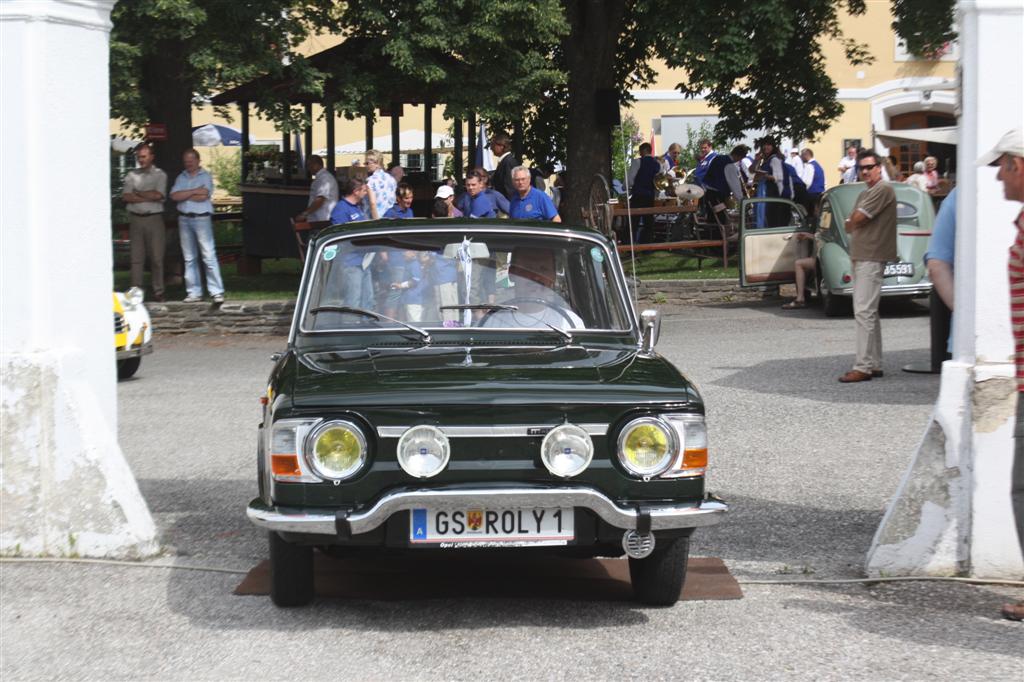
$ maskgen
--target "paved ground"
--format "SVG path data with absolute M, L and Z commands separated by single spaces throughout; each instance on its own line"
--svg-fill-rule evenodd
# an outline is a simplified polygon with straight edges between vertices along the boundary
M 267 598 L 231 596 L 240 575 L 147 567 L 3 564 L 0 591 L 0 675 L 5 679 L 345 679 L 715 678 L 720 679 L 1022 679 L 1024 626 L 997 618 L 1003 600 L 1024 597 L 1023 590 L 950 584 L 746 586 L 743 601 L 683 602 L 670 609 L 647 609 L 630 604 L 518 599 L 441 599 L 397 602 L 323 601 L 303 610 L 277 610 Z M 709 405 L 713 469 L 710 485 L 734 506 L 728 522 L 695 535 L 694 554 L 722 557 L 739 579 L 857 578 L 874 530 L 920 436 L 939 387 L 936 377 L 900 373 L 902 364 L 927 359 L 927 318 L 918 306 L 889 308 L 884 323 L 886 378 L 845 387 L 835 380 L 851 364 L 853 321 L 826 319 L 815 309 L 787 313 L 767 304 L 670 309 L 659 348 L 697 380 Z M 136 379 L 119 384 L 121 442 L 161 531 L 167 563 L 246 570 L 267 556 L 265 538 L 245 521 L 242 509 L 255 492 L 253 452 L 259 397 L 279 338 L 158 338 L 158 352 L 146 358 Z

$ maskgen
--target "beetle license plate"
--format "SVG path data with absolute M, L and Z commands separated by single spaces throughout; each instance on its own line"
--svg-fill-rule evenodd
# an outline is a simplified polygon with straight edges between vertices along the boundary
M 898 276 L 905 276 L 912 277 L 914 274 L 914 264 L 909 262 L 895 262 L 891 263 L 886 263 L 883 272 L 883 277 Z
M 493 547 L 551 545 L 564 545 L 574 538 L 574 517 L 572 508 L 534 508 L 516 509 L 494 508 L 436 509 L 421 508 L 410 511 L 410 542 L 416 544 L 429 543 L 444 546 L 474 546 Z

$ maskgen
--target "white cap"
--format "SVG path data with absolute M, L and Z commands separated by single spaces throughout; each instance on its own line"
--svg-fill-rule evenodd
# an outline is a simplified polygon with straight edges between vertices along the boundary
M 979 157 L 976 163 L 979 166 L 990 166 L 997 165 L 998 161 L 1004 154 L 1008 154 L 1012 156 L 1024 157 L 1024 133 L 1021 128 L 1015 128 L 1004 135 L 999 141 L 993 149 Z
M 437 189 L 435 194 L 435 198 L 446 199 L 450 197 L 454 196 L 454 192 L 453 188 L 446 184 L 441 184 Z

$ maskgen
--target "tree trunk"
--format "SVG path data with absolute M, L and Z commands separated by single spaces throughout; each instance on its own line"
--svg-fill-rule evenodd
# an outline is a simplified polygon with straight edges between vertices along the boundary
M 571 28 L 569 35 L 562 42 L 568 70 L 567 162 L 566 185 L 560 209 L 563 219 L 571 224 L 578 224 L 582 218 L 581 209 L 586 208 L 591 182 L 598 173 L 610 182 L 610 142 L 611 126 L 598 124 L 595 115 L 595 99 L 597 91 L 603 89 L 617 89 L 613 67 L 625 6 L 624 0 L 565 0 L 564 4 L 567 19 Z
M 191 131 L 191 113 L 193 89 L 187 75 L 187 45 L 178 41 L 160 41 L 153 52 L 143 60 L 142 75 L 146 93 L 145 108 L 150 123 L 164 123 L 167 128 L 167 140 L 153 142 L 156 159 L 156 165 L 166 173 L 168 181 L 165 213 L 167 225 L 165 259 L 165 283 L 170 286 L 182 282 L 183 264 L 177 228 L 176 204 L 169 197 L 171 187 L 183 168 L 182 153 L 193 146 Z
M 170 186 L 183 168 L 182 153 L 193 146 L 191 132 L 191 112 L 193 91 L 187 76 L 187 46 L 179 41 L 161 41 L 143 62 L 142 75 L 146 93 L 145 107 L 150 123 L 164 123 L 167 127 L 167 140 L 153 142 L 156 158 L 156 165 L 166 172 Z M 173 206 L 168 200 L 168 207 L 173 211 Z

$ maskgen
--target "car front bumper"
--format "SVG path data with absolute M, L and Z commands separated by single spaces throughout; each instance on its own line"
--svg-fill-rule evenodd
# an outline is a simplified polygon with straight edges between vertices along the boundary
M 652 531 L 702 527 L 720 523 L 728 509 L 728 504 L 711 496 L 695 504 L 691 501 L 679 504 L 651 503 L 620 503 L 591 488 L 572 486 L 544 487 L 519 486 L 497 488 L 487 487 L 397 490 L 385 494 L 367 509 L 351 511 L 330 511 L 280 508 L 268 505 L 258 497 L 248 505 L 247 516 L 257 526 L 270 531 L 318 535 L 347 536 L 370 532 L 385 523 L 393 514 L 417 508 L 460 509 L 469 507 L 532 508 L 570 507 L 588 509 L 609 525 L 626 530 L 648 528 Z
M 149 354 L 153 352 L 153 347 L 151 342 L 137 346 L 133 346 L 128 348 L 120 348 L 116 349 L 116 360 L 122 360 Z
M 883 285 L 881 289 L 881 297 L 921 297 L 929 295 L 934 285 L 930 281 L 913 284 L 895 285 Z M 830 294 L 841 296 L 853 296 L 853 287 L 844 287 L 830 289 Z

